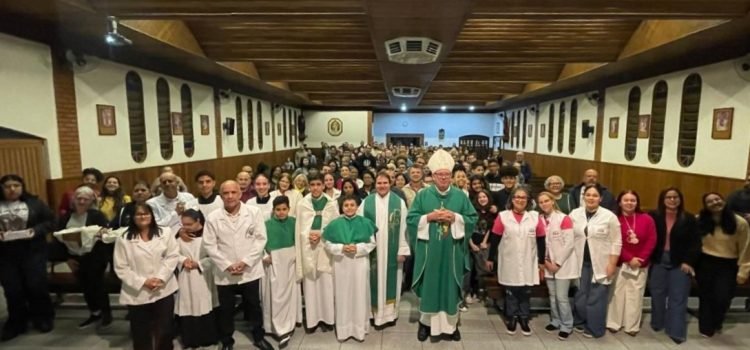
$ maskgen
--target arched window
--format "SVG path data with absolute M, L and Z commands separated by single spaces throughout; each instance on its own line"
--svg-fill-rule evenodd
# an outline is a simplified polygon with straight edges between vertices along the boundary
M 678 144 L 678 161 L 681 166 L 688 167 L 693 163 L 695 155 L 699 113 L 702 85 L 702 78 L 697 74 L 691 74 L 685 80 L 683 88 Z
M 575 149 L 577 136 L 577 111 L 578 107 L 577 103 L 577 99 L 573 99 L 571 103 L 570 120 L 569 137 L 568 150 L 571 155 L 575 153 Z
M 173 152 L 172 125 L 170 107 L 170 94 L 168 82 L 163 78 L 158 78 L 156 85 L 158 122 L 159 128 L 161 156 L 166 160 L 171 159 Z
M 188 157 L 192 157 L 194 153 L 195 149 L 193 130 L 192 96 L 190 87 L 187 84 L 183 84 L 181 88 L 181 102 L 182 112 L 183 134 L 183 142 L 185 155 Z
M 521 125 L 522 131 L 521 129 L 522 141 L 522 148 L 524 148 L 524 150 L 526 146 L 526 142 L 527 134 L 526 136 L 527 122 L 527 109 L 524 109 L 523 114 L 522 127 Z
M 260 99 L 257 103 L 257 114 L 258 136 L 258 140 L 259 150 L 263 149 L 263 130 L 262 126 L 263 122 L 262 117 L 262 105 Z
M 631 89 L 629 94 L 626 125 L 625 144 L 624 154 L 627 161 L 634 160 L 637 150 L 637 141 L 639 122 L 639 117 L 641 94 L 640 88 L 636 86 Z
M 242 102 L 239 96 L 235 98 L 236 116 L 236 124 L 237 146 L 239 151 L 242 152 L 244 145 L 244 128 L 242 108 Z
M 247 129 L 248 135 L 248 151 L 252 151 L 254 147 L 254 136 L 253 113 L 253 104 L 251 99 L 247 99 L 247 111 L 248 131 Z
M 654 88 L 651 118 L 651 126 L 648 149 L 648 157 L 650 162 L 654 164 L 659 163 L 662 156 L 664 138 L 665 122 L 666 109 L 667 103 L 668 87 L 666 81 L 658 81 Z
M 548 130 L 547 129 L 548 137 L 547 141 L 548 143 L 548 152 L 552 153 L 553 147 L 554 123 L 554 111 L 555 107 L 554 104 L 550 104 Z
M 566 118 L 565 113 L 565 102 L 561 102 L 559 109 L 559 123 L 558 128 L 557 149 L 558 153 L 562 153 L 563 151 L 564 140 L 565 118 Z
M 126 97 L 127 101 L 130 141 L 131 155 L 134 161 L 139 163 L 145 161 L 147 154 L 144 107 L 143 90 L 142 80 L 137 73 L 131 71 L 126 74 L 125 82 L 126 84 Z
M 283 110 L 283 127 L 282 131 L 283 135 L 283 141 L 284 147 L 287 147 L 288 143 L 288 136 L 290 136 L 287 132 L 287 127 L 288 117 L 287 110 L 285 107 Z M 291 111 L 289 111 L 290 113 L 291 115 Z

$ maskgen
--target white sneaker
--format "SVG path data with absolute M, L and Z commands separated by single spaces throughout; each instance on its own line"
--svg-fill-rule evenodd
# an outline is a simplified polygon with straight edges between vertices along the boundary
M 468 306 L 464 303 L 463 303 L 459 305 L 459 311 L 462 312 L 467 312 L 469 310 Z
M 470 305 L 476 302 L 476 299 L 470 295 L 467 295 L 464 300 L 466 304 L 468 304 Z

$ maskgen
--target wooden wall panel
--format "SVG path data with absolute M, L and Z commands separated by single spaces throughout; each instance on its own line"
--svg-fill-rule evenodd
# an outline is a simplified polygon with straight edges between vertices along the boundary
M 43 200 L 47 200 L 47 189 L 45 185 L 45 180 L 49 175 L 49 171 L 47 168 L 49 162 L 46 158 L 44 141 L 33 139 L 5 139 L 0 141 L 0 177 L 9 174 L 17 174 L 23 178 L 28 192 L 38 196 Z
M 599 182 L 608 187 L 615 196 L 621 191 L 627 189 L 632 189 L 638 192 L 641 198 L 642 208 L 646 209 L 655 208 L 657 204 L 659 192 L 663 189 L 672 186 L 680 188 L 685 196 L 685 208 L 696 214 L 702 207 L 701 198 L 704 193 L 711 191 L 720 193 L 726 196 L 732 191 L 742 187 L 744 182 L 740 180 L 701 175 L 682 173 L 674 171 L 663 170 L 592 161 L 526 153 L 525 158 L 530 164 L 535 177 L 546 177 L 552 175 L 558 175 L 562 177 L 567 185 L 580 183 L 584 170 L 592 168 L 599 172 Z M 511 161 L 515 159 L 515 151 L 502 151 L 504 159 Z
M 174 170 L 187 184 L 190 192 L 195 193 L 193 177 L 198 171 L 206 169 L 214 173 L 219 184 L 224 180 L 233 179 L 240 170 L 243 165 L 251 165 L 255 170 L 261 162 L 271 167 L 283 164 L 287 157 L 293 157 L 295 150 L 273 152 L 191 162 L 170 165 Z M 131 194 L 133 183 L 141 179 L 150 183 L 159 175 L 161 166 L 128 170 L 106 173 L 105 176 L 112 175 L 119 177 L 127 194 Z M 80 177 L 68 177 L 62 179 L 48 180 L 48 197 L 53 207 L 57 206 L 64 192 L 77 186 L 80 181 Z

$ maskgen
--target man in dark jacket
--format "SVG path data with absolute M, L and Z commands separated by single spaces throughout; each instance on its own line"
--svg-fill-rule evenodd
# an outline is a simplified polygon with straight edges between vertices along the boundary
M 614 196 L 607 188 L 598 183 L 598 172 L 593 169 L 589 169 L 584 172 L 582 183 L 574 187 L 569 192 L 575 208 L 579 207 L 583 205 L 582 196 L 582 189 L 586 187 L 595 185 L 598 189 L 601 195 L 601 206 L 613 211 L 618 207 Z

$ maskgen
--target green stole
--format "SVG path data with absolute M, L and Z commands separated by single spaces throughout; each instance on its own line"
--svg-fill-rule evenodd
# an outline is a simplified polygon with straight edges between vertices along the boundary
M 326 241 L 337 244 L 346 244 L 369 243 L 373 234 L 377 229 L 373 223 L 360 216 L 356 215 L 351 217 L 341 216 L 330 222 L 323 231 L 323 237 Z
M 401 217 L 401 203 L 400 198 L 394 193 L 390 193 L 388 205 L 388 236 L 386 260 L 386 304 L 395 303 L 397 296 L 400 291 L 397 291 L 397 276 L 398 266 L 397 255 L 399 247 L 399 241 Z M 370 281 L 372 305 L 375 309 L 378 305 L 377 294 L 378 289 L 377 276 L 377 251 L 371 254 L 371 266 Z M 369 219 L 375 223 L 377 222 L 376 207 L 375 201 L 378 194 L 374 193 L 364 199 L 364 206 L 363 211 L 364 217 Z
M 320 230 L 322 226 L 322 213 L 328 201 L 328 199 L 325 195 L 321 194 L 321 197 L 316 199 L 317 198 L 310 197 L 315 215 L 312 223 L 311 230 Z
M 295 246 L 295 217 L 288 217 L 283 220 L 279 220 L 274 214 L 272 217 L 265 222 L 267 233 L 267 242 L 265 248 L 268 252 L 276 250 Z

